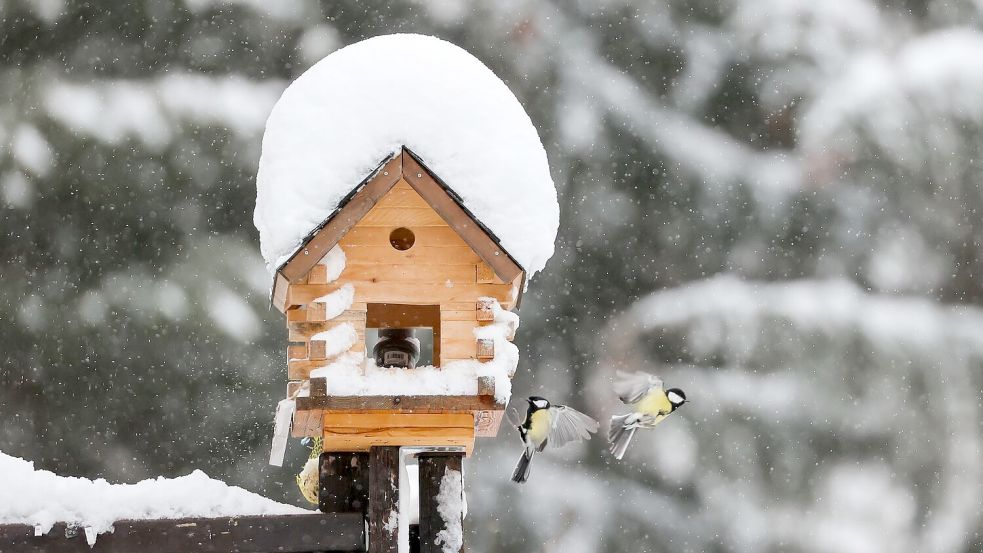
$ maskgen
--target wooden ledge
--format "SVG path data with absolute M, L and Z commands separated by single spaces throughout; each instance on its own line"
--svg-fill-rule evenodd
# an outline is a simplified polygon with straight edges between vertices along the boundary
M 296 411 L 364 412 L 379 411 L 401 413 L 444 413 L 482 411 L 504 411 L 505 405 L 496 401 L 494 396 L 429 395 L 425 396 L 321 396 L 296 398 Z
M 144 520 L 122 520 L 115 523 L 113 532 L 99 535 L 94 546 L 90 548 L 82 529 L 58 523 L 44 536 L 34 536 L 34 527 L 27 525 L 0 525 L 0 552 L 9 553 L 128 553 L 136 551 L 152 551 L 157 553 L 216 552 L 263 553 L 272 551 L 300 553 L 324 551 L 363 551 L 365 541 L 363 516 L 359 513 L 317 513 L 311 514 Z

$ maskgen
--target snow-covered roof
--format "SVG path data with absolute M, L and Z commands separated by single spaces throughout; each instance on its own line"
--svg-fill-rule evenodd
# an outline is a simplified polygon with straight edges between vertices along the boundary
M 542 269 L 553 253 L 560 211 L 544 148 L 531 121 L 509 88 L 475 57 L 457 46 L 436 38 L 418 35 L 388 35 L 369 39 L 336 51 L 309 69 L 288 87 L 274 107 L 267 123 L 257 181 L 257 203 L 253 219 L 260 234 L 262 253 L 271 270 L 275 270 L 382 161 L 405 146 L 419 156 L 436 175 L 460 196 L 468 210 L 498 237 L 502 246 L 531 275 Z

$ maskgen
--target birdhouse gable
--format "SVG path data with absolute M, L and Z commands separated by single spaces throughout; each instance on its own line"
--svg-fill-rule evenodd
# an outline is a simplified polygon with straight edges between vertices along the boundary
M 344 278 L 362 283 L 358 288 L 372 296 L 372 287 L 380 289 L 379 296 L 387 296 L 386 302 L 419 303 L 419 297 L 450 303 L 465 290 L 453 290 L 454 284 L 503 285 L 516 292 L 515 296 L 503 295 L 496 289 L 473 289 L 477 294 L 495 297 L 508 308 L 517 306 L 524 285 L 525 273 L 516 261 L 503 249 L 494 235 L 464 207 L 460 199 L 405 147 L 383 163 L 347 196 L 332 215 L 310 234 L 303 244 L 276 272 L 272 300 L 273 304 L 282 311 L 307 302 L 298 297 L 291 299 L 287 291 L 298 295 L 297 285 L 307 284 L 325 255 L 336 246 L 341 246 L 346 258 Z M 387 282 L 417 284 L 412 288 L 403 288 L 411 297 L 393 296 L 382 290 Z

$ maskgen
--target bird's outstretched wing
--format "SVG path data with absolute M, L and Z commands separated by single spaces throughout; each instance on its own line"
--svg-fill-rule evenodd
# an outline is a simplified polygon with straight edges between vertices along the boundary
M 651 389 L 663 389 L 663 383 L 661 379 L 646 372 L 638 371 L 630 373 L 618 370 L 616 374 L 616 378 L 613 385 L 614 391 L 622 402 L 626 404 L 632 404 L 637 402 L 643 398 Z
M 562 405 L 555 405 L 550 408 L 551 422 L 551 427 L 548 439 L 548 443 L 553 447 L 561 447 L 569 442 L 590 439 L 590 434 L 596 432 L 599 427 L 598 421 L 572 408 Z
M 510 425 L 517 427 L 523 423 L 523 418 L 519 414 L 518 410 L 513 406 L 506 410 L 506 417 Z

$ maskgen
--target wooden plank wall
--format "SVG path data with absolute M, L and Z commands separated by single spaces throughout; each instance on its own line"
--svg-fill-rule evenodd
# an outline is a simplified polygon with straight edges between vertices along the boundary
M 518 295 L 519 282 L 503 283 L 491 269 L 409 184 L 401 179 L 339 243 L 346 255 L 346 266 L 339 279 L 326 284 L 323 265 L 316 266 L 305 281 L 289 285 L 286 298 L 288 325 L 293 346 L 289 371 L 291 380 L 305 378 L 312 368 L 328 364 L 323 354 L 323 345 L 311 342 L 311 336 L 345 322 L 355 325 L 360 339 L 352 351 L 365 351 L 366 310 L 369 303 L 440 305 L 439 351 L 438 366 L 452 361 L 466 359 L 489 359 L 493 354 L 486 344 L 479 344 L 473 334 L 474 327 L 491 323 L 488 308 L 483 310 L 475 303 L 478 297 L 493 297 L 506 309 L 513 307 Z M 324 305 L 313 301 L 347 284 L 355 286 L 356 303 L 338 318 L 325 320 Z M 398 250 L 389 243 L 390 232 L 399 227 L 409 228 L 414 233 L 414 244 L 407 250 Z
M 441 366 L 456 360 L 489 360 L 495 355 L 492 341 L 475 339 L 474 329 L 494 322 L 491 306 L 477 298 L 492 297 L 508 310 L 517 302 L 522 275 L 506 284 L 407 182 L 401 179 L 339 242 L 346 256 L 346 266 L 337 280 L 328 284 L 325 266 L 317 265 L 303 278 L 287 286 L 285 302 L 290 344 L 288 351 L 288 376 L 293 390 L 315 370 L 333 361 L 329 345 L 312 337 L 346 323 L 355 326 L 358 342 L 348 351 L 366 355 L 366 328 L 384 328 L 396 324 L 386 318 L 410 320 L 406 326 L 434 327 L 436 365 Z M 370 445 L 460 445 L 472 449 L 476 425 L 479 435 L 495 434 L 501 414 L 487 411 L 446 416 L 438 424 L 417 415 L 400 415 L 397 420 L 381 421 L 378 414 L 363 413 L 356 422 L 335 420 L 330 413 L 297 411 L 293 435 L 323 435 L 326 451 L 367 451 Z M 338 316 L 328 319 L 327 304 L 315 300 L 351 284 L 355 291 L 355 303 Z M 390 243 L 390 235 L 396 228 L 408 228 L 413 234 L 413 245 L 400 251 Z M 411 306 L 439 306 L 439 311 L 417 310 Z

